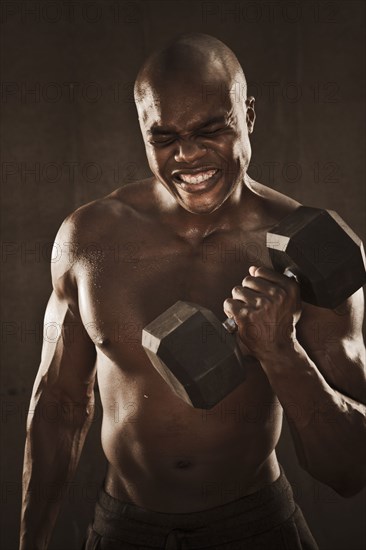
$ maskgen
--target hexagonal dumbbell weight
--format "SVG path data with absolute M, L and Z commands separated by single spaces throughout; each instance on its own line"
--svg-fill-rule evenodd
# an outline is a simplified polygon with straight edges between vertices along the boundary
M 239 385 L 245 378 L 245 369 L 237 352 L 235 339 L 229 332 L 236 330 L 236 325 L 228 323 L 226 328 L 210 310 L 193 303 L 178 301 L 143 329 L 142 344 L 153 365 L 176 394 L 187 403 L 195 407 L 207 409 L 211 408 Z M 247 360 L 256 361 L 251 356 Z
M 362 242 L 359 238 L 337 213 L 333 211 L 301 206 L 285 218 L 267 233 L 266 242 L 274 269 L 279 272 L 295 276 L 300 285 L 301 296 L 304 301 L 320 307 L 335 309 L 366 282 L 365 265 L 365 255 Z
M 232 319 L 226 319 L 223 324 L 207 309 L 195 304 L 179 301 L 142 329 L 142 344 L 153 365 L 177 395 L 187 403 L 197 408 L 210 409 L 237 387 L 245 378 L 245 365 L 249 362 L 258 362 L 254 357 L 238 355 L 234 333 L 237 327 Z M 366 282 L 365 257 L 362 242 L 335 212 L 307 207 L 299 207 L 267 233 L 267 244 L 274 269 L 298 279 L 302 300 L 321 307 L 336 308 Z

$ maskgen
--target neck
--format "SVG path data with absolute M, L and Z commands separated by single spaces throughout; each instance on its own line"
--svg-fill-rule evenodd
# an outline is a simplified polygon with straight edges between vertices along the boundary
M 159 196 L 159 202 L 163 207 L 165 214 L 165 222 L 180 236 L 188 239 L 201 240 L 213 233 L 220 231 L 229 231 L 238 227 L 238 221 L 246 217 L 250 216 L 253 210 L 250 205 L 253 194 L 252 190 L 247 185 L 247 178 L 246 174 L 236 187 L 232 193 L 219 208 L 212 212 L 208 213 L 192 213 L 186 210 L 178 204 L 176 200 L 160 182 L 157 182 L 157 192 Z

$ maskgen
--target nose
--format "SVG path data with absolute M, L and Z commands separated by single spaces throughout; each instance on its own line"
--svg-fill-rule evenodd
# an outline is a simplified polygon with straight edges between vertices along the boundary
M 187 163 L 193 163 L 193 162 L 201 159 L 206 153 L 206 147 L 196 141 L 189 139 L 185 140 L 180 140 L 178 143 L 178 148 L 176 153 L 174 157 L 176 162 Z

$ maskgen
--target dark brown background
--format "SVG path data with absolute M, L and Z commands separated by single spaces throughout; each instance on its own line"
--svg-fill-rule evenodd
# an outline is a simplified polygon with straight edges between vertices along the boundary
M 3 225 L 2 260 L 4 270 L 2 312 L 2 433 L 1 494 L 2 516 L 1 543 L 3 550 L 17 549 L 21 472 L 27 405 L 39 361 L 42 316 L 50 291 L 49 260 L 51 243 L 63 218 L 79 205 L 107 193 L 118 186 L 148 174 L 132 96 L 132 86 L 138 67 L 152 48 L 178 33 L 190 30 L 207 32 L 223 40 L 237 53 L 249 80 L 249 90 L 257 99 L 257 122 L 252 141 L 253 157 L 250 173 L 253 177 L 308 204 L 336 209 L 364 239 L 365 115 L 364 109 L 365 73 L 364 28 L 365 5 L 363 1 L 331 2 L 256 1 L 226 2 L 175 1 L 35 2 L 2 2 L 2 189 Z M 365 547 L 365 493 L 344 500 L 300 470 L 286 427 L 280 443 L 280 457 L 311 527 L 323 550 L 360 550 Z M 84 452 L 76 479 L 66 499 L 51 545 L 52 550 L 79 549 L 105 467 L 99 444 L 100 416 L 99 412 Z

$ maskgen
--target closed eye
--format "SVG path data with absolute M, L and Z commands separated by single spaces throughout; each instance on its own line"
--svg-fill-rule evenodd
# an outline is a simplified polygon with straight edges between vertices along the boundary
M 202 130 L 200 133 L 200 135 L 207 136 L 219 134 L 221 132 L 228 129 L 227 127 L 220 127 L 210 130 Z
M 172 137 L 162 138 L 158 137 L 160 138 L 156 138 L 149 140 L 149 143 L 153 145 L 167 145 L 174 142 L 175 140 L 176 139 Z
M 165 146 L 173 143 L 177 138 L 176 136 L 157 136 L 149 140 L 149 143 L 153 145 L 158 145 Z M 196 133 L 197 136 L 206 137 L 214 136 L 223 132 L 230 129 L 229 127 L 225 126 L 221 126 L 210 130 L 203 129 Z

